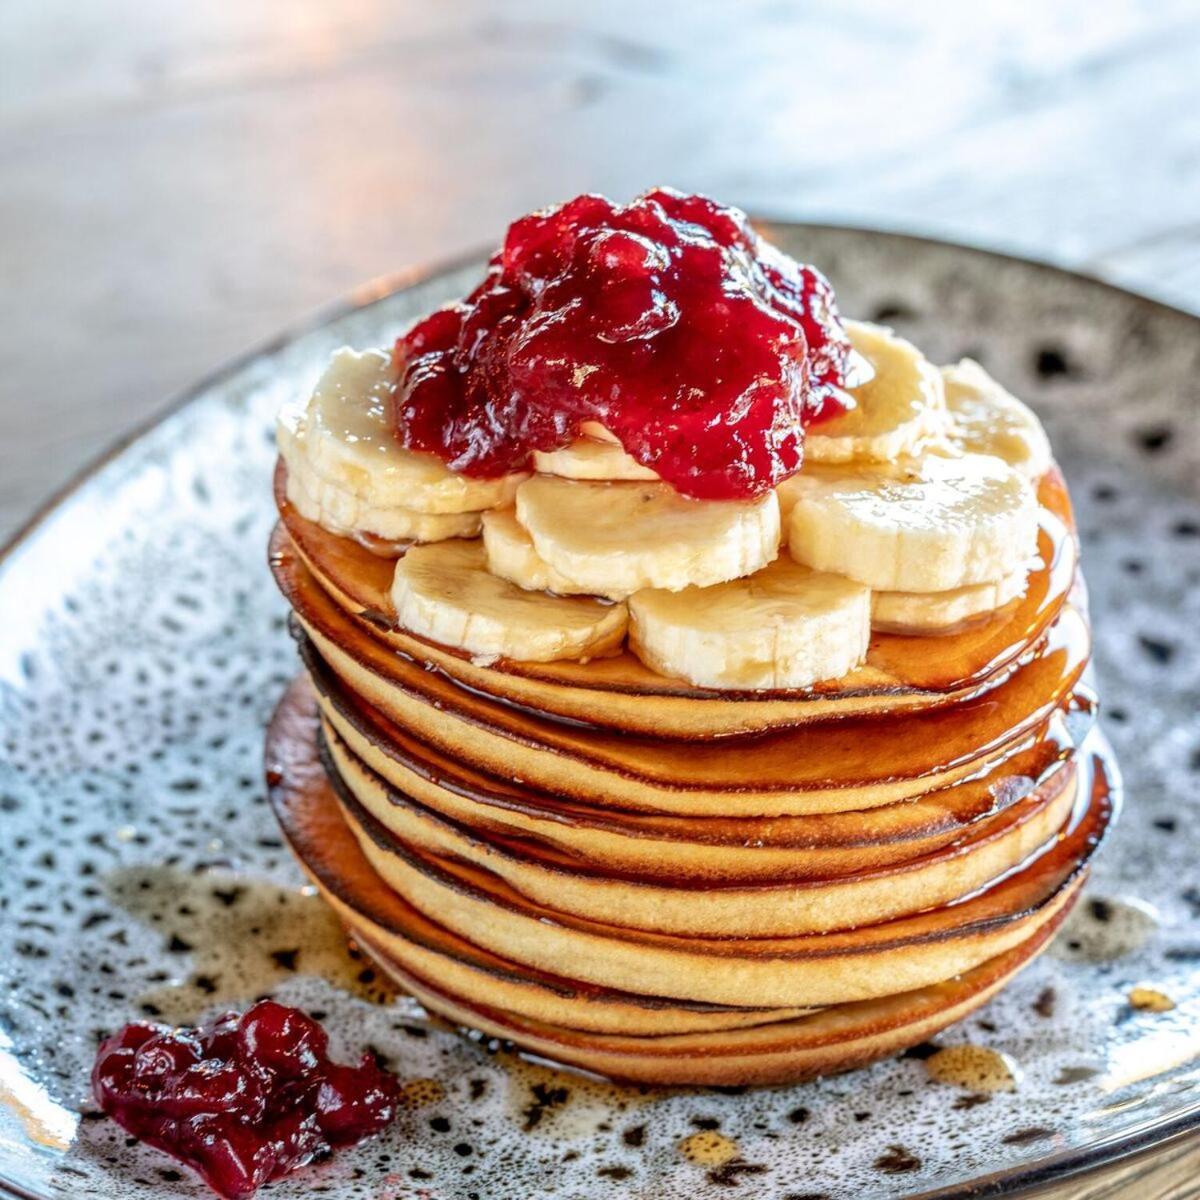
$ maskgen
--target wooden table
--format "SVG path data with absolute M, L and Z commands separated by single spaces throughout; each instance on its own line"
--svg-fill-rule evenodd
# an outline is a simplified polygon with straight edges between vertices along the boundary
M 1195 0 L 1058 0 L 1057 4 L 859 0 L 819 6 L 775 0 L 617 0 L 587 6 L 538 0 L 374 0 L 175 3 L 168 0 L 6 0 L 0 15 L 0 254 L 6 300 L 0 338 L 0 538 L 111 439 L 145 419 L 195 377 L 375 275 L 493 241 L 510 218 L 532 207 L 591 188 L 625 198 L 658 181 L 707 192 L 766 214 L 906 229 L 1014 250 L 1090 271 L 1200 310 L 1200 21 Z M 1181 1197 L 1199 1194 L 1200 1150 L 1178 1145 L 1116 1173 L 1057 1189 L 1061 1197 Z

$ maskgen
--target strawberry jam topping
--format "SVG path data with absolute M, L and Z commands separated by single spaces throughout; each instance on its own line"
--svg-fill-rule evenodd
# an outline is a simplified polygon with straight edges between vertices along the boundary
M 241 1015 L 231 1012 L 200 1028 L 176 1028 L 150 1023 L 132 1023 L 102 1043 L 92 1073 L 93 1092 L 102 1109 L 132 1135 L 169 1154 L 198 1172 L 215 1192 L 231 1200 L 249 1196 L 263 1184 L 330 1153 L 335 1146 L 351 1144 L 382 1130 L 398 1111 L 399 1084 L 367 1054 L 355 1068 L 329 1060 L 326 1033 L 319 1024 L 298 1010 L 263 1000 Z
M 829 284 L 818 271 L 788 258 L 757 236 L 741 211 L 661 188 L 621 208 L 598 195 L 586 195 L 514 222 L 480 285 L 465 299 L 431 313 L 396 342 L 394 356 L 398 373 L 392 412 L 396 434 L 407 448 L 433 453 L 457 472 L 484 477 L 527 468 L 532 450 L 551 451 L 575 440 L 584 421 L 598 422 L 616 436 L 629 454 L 685 494 L 696 498 L 752 499 L 795 472 L 802 465 L 803 427 L 844 410 L 841 390 L 852 351 Z

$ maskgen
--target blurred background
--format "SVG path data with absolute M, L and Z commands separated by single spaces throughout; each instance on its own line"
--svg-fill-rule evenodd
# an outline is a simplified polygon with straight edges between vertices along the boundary
M 89 457 L 156 411 L 195 378 L 375 277 L 494 242 L 517 214 L 590 188 L 624 199 L 658 182 L 707 193 L 765 215 L 899 229 L 995 247 L 1073 266 L 1200 312 L 1200 4 L 1195 0 L 1047 0 L 1043 3 L 852 0 L 614 0 L 588 5 L 547 0 L 4 0 L 0 8 L 0 254 L 5 292 L 0 345 L 0 538 L 7 534 Z

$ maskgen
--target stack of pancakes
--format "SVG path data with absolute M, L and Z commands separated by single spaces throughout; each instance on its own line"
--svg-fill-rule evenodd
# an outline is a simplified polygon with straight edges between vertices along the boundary
M 981 1004 L 1045 946 L 1077 897 L 1089 858 L 1112 815 L 1108 770 L 1084 737 L 1094 705 L 1080 681 L 1089 656 L 1089 635 L 1068 498 L 1057 470 L 1040 480 L 1040 562 L 1023 597 L 981 624 L 936 638 L 875 634 L 864 666 L 836 682 L 797 692 L 716 692 L 657 675 L 628 653 L 584 663 L 481 662 L 396 628 L 389 593 L 394 562 L 302 518 L 286 500 L 286 467 L 279 465 L 271 565 L 290 606 L 307 673 L 290 687 L 270 731 L 267 755 L 274 805 L 294 853 L 353 935 L 399 985 L 446 1018 L 546 1056 L 623 1079 L 655 1083 L 739 1084 L 791 1080 L 860 1064 L 922 1040 Z

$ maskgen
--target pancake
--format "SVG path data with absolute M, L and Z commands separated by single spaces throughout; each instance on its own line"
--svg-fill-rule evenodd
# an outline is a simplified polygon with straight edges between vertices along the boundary
M 297 557 L 284 551 L 275 556 L 275 572 L 300 624 L 322 658 L 353 692 L 425 743 L 494 774 L 515 774 L 532 787 L 614 807 L 695 815 L 795 815 L 869 808 L 911 798 L 967 778 L 1027 739 L 1068 699 L 1086 664 L 1091 644 L 1086 620 L 1077 607 L 1066 605 L 1031 658 L 1003 684 L 963 704 L 914 713 L 900 722 L 888 717 L 863 717 L 795 726 L 746 738 L 675 742 L 571 725 L 515 709 L 459 687 L 440 674 L 401 657 L 345 614 L 323 591 Z
M 952 906 L 854 930 L 792 937 L 702 938 L 630 929 L 591 921 L 527 900 L 492 874 L 454 860 L 424 854 L 392 837 L 361 808 L 339 796 L 341 808 L 372 866 L 412 905 L 464 936 L 486 930 L 489 947 L 518 962 L 610 987 L 719 1004 L 825 1006 L 920 987 L 966 971 L 1028 937 L 1066 902 L 1070 884 L 1110 817 L 1109 806 L 1101 801 L 1089 809 L 1080 824 L 1034 861 L 983 892 Z
M 348 796 L 396 841 L 426 855 L 457 860 L 485 869 L 531 901 L 598 922 L 676 934 L 715 937 L 783 936 L 859 927 L 953 902 L 985 886 L 1012 869 L 1059 834 L 1074 806 L 1075 767 L 1069 762 L 1051 777 L 1051 782 L 950 846 L 898 865 L 831 879 L 789 876 L 754 884 L 707 882 L 701 889 L 685 878 L 667 879 L 615 873 L 529 842 L 483 836 L 477 831 L 449 819 L 390 789 L 329 730 L 327 767 L 339 795 Z M 393 884 L 388 856 L 373 858 L 385 882 Z
M 482 833 L 534 842 L 604 870 L 670 878 L 746 880 L 850 874 L 915 858 L 962 838 L 976 823 L 989 820 L 1040 787 L 1049 787 L 1053 776 L 1066 768 L 1073 744 L 1057 715 L 1026 747 L 1016 751 L 991 770 L 922 797 L 869 810 L 797 817 L 707 817 L 703 821 L 667 814 L 637 813 L 586 805 L 487 775 L 414 740 L 347 690 L 315 653 L 307 652 L 306 665 L 321 696 L 324 721 L 353 754 L 386 782 L 393 795 L 407 796 L 426 807 Z
M 822 1008 L 754 1006 L 744 989 L 727 1003 L 690 1000 L 572 980 L 569 960 L 559 960 L 553 973 L 521 964 L 469 939 L 495 930 L 491 921 L 476 921 L 469 931 L 453 932 L 407 902 L 374 871 L 343 815 L 351 806 L 339 801 L 319 759 L 317 710 L 310 683 L 302 677 L 293 684 L 272 723 L 268 741 L 271 800 L 289 844 L 323 894 L 384 970 L 434 1012 L 493 1036 L 507 1038 L 534 1052 L 620 1079 L 651 1083 L 728 1084 L 782 1082 L 855 1066 L 930 1036 L 985 1001 L 1046 944 L 1073 902 L 1111 812 L 1105 766 L 1090 759 L 1082 776 L 1089 798 L 1056 846 L 982 896 L 922 919 L 879 926 L 883 934 L 832 935 L 821 938 L 706 943 L 709 975 L 738 974 L 750 951 L 762 962 L 810 960 L 844 976 L 844 964 L 864 955 L 874 960 L 873 974 L 895 990 Z M 898 979 L 878 957 L 898 943 L 934 945 L 952 935 L 945 914 L 976 937 L 993 935 L 972 966 L 919 986 L 907 986 L 911 972 Z M 679 939 L 642 937 L 629 943 L 666 947 Z M 577 922 L 574 927 L 594 936 L 595 925 Z M 496 890 L 498 904 L 513 899 Z
M 729 1028 L 784 1019 L 813 1010 L 804 1008 L 761 1008 L 692 1003 L 610 989 L 517 964 L 476 945 L 420 913 L 386 885 L 370 865 L 338 809 L 317 752 L 315 712 L 307 679 L 295 679 L 273 717 L 267 740 L 270 800 L 288 845 L 324 899 L 358 939 L 379 953 L 385 945 L 394 963 L 459 990 L 533 1019 L 608 1032 L 660 1033 Z
M 698 938 L 621 928 L 566 914 L 529 901 L 491 873 L 461 862 L 420 852 L 392 836 L 347 794 L 326 799 L 351 815 L 351 828 L 376 871 L 385 863 L 391 888 L 418 910 L 467 939 L 486 929 L 489 949 L 516 962 L 616 989 L 719 1004 L 811 1007 L 869 998 L 895 990 L 909 990 L 958 974 L 1020 943 L 1065 903 L 1069 883 L 1079 875 L 1112 816 L 1105 772 L 1089 770 L 1086 807 L 1045 852 L 987 889 L 951 906 L 850 931 L 785 938 Z M 317 729 L 314 719 L 307 737 L 313 744 L 308 753 L 315 760 Z M 269 760 L 285 760 L 272 743 Z
M 984 1004 L 1047 945 L 1067 915 L 1078 894 L 1077 884 L 1067 905 L 1027 941 L 953 979 L 899 995 L 826 1009 L 806 1017 L 725 1031 L 657 1036 L 591 1036 L 581 1031 L 528 1020 L 457 997 L 392 963 L 385 955 L 372 955 L 385 973 L 428 1008 L 456 1024 L 516 1043 L 531 1052 L 624 1082 L 655 1085 L 739 1086 L 792 1083 L 859 1067 L 930 1038 Z
M 529 711 L 635 733 L 674 738 L 711 738 L 784 727 L 805 721 L 882 712 L 895 713 L 955 703 L 994 685 L 1042 636 L 1063 606 L 1075 574 L 1077 554 L 1070 503 L 1057 469 L 1043 478 L 1038 491 L 1041 502 L 1040 566 L 1031 573 L 1025 594 L 992 617 L 956 633 L 924 637 L 875 633 L 864 666 L 839 680 L 798 692 L 715 692 L 657 675 L 628 652 L 587 662 L 520 663 L 506 660 L 484 666 L 464 654 L 393 628 L 390 588 L 394 562 L 349 539 L 333 535 L 301 517 L 286 499 L 286 470 L 281 461 L 276 471 L 276 500 L 282 522 L 271 541 L 271 561 L 284 554 L 297 555 L 341 609 L 358 620 L 365 616 L 374 635 L 413 661 L 427 663 L 464 686 Z

